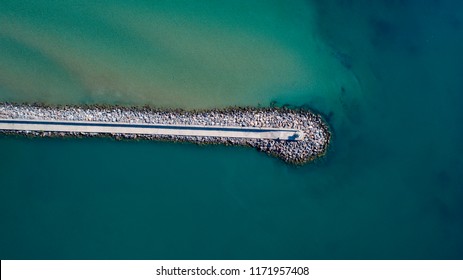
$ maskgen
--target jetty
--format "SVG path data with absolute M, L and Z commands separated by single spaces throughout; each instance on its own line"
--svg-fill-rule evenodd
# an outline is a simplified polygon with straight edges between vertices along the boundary
M 149 107 L 128 107 L 95 105 L 83 106 L 51 106 L 40 104 L 20 104 L 0 103 L 0 134 L 26 135 L 40 137 L 113 137 L 117 139 L 141 139 L 180 142 L 189 142 L 199 144 L 215 144 L 249 146 L 293 164 L 302 164 L 313 160 L 324 155 L 330 142 L 331 134 L 327 125 L 319 115 L 307 110 L 294 110 L 283 108 L 230 108 L 194 111 L 167 109 L 160 109 Z

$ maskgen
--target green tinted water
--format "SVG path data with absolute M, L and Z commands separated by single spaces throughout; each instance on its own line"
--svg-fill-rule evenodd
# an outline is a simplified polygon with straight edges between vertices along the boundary
M 189 1 L 110 1 L 98 3 L 34 1 L 7 1 L 2 10 L 1 30 L 2 66 L 2 82 L 9 100 L 22 101 L 34 100 L 59 103 L 105 103 L 148 104 L 171 107 L 198 108 L 237 105 L 268 105 L 269 101 L 284 96 L 290 96 L 294 99 L 327 96 L 342 82 L 356 86 L 350 74 L 342 68 L 316 36 L 312 6 L 302 3 L 287 6 L 283 2 L 209 1 L 194 4 Z

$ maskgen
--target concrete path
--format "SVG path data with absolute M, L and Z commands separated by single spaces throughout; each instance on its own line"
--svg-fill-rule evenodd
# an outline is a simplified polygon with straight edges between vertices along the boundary
M 0 119 L 0 130 L 33 131 L 60 132 L 106 133 L 114 134 L 118 133 L 125 134 L 165 135 L 186 136 L 202 136 L 219 137 L 242 138 L 283 140 L 288 141 L 296 141 L 304 139 L 304 133 L 298 129 L 275 128 L 239 127 L 223 126 L 207 126 L 185 125 L 142 124 L 110 122 L 78 121 L 62 121 L 40 120 Z

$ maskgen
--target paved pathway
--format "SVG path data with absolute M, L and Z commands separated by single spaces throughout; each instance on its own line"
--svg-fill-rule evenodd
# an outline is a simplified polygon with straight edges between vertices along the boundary
M 239 138 L 268 139 L 292 141 L 303 140 L 305 134 L 301 131 L 296 129 L 278 128 L 237 127 L 225 126 L 208 126 L 186 125 L 141 124 L 110 122 L 82 121 L 63 121 L 39 120 L 0 119 L 0 130 L 35 131 L 60 132 L 106 133 L 162 135 L 189 136 L 200 136 L 223 137 Z

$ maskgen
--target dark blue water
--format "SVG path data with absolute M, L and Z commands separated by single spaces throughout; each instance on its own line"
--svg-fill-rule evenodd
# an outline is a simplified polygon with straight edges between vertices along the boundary
M 325 115 L 333 131 L 333 142 L 325 159 L 302 167 L 293 167 L 248 148 L 102 139 L 34 139 L 10 136 L 0 136 L 0 259 L 392 259 L 461 259 L 463 255 L 463 136 L 463 55 L 463 4 L 458 1 L 343 1 L 299 1 L 292 6 L 284 1 L 262 1 L 247 5 L 237 1 L 211 1 L 201 5 L 180 3 L 159 7 L 155 2 L 135 1 L 123 4 L 107 0 L 107 15 L 99 6 L 73 0 L 68 17 L 53 16 L 52 11 L 66 12 L 68 7 L 52 2 L 4 1 L 0 19 L 0 96 L 3 101 L 38 101 L 78 103 L 99 102 L 132 104 L 160 102 L 164 106 L 201 107 L 241 104 L 254 105 L 276 103 L 312 107 Z M 34 35 L 34 31 L 62 43 L 80 47 L 61 49 Z M 149 63 L 158 62 L 153 69 L 140 62 L 139 51 L 149 54 Z M 163 27 L 151 34 L 150 20 Z M 75 57 L 80 53 L 92 58 L 83 62 Z M 125 49 L 127 56 L 123 62 L 116 59 Z M 95 37 L 103 29 L 108 38 Z M 106 42 L 116 45 L 104 52 Z M 171 36 L 170 30 L 181 32 L 181 36 Z M 50 28 L 61 21 L 61 28 Z

